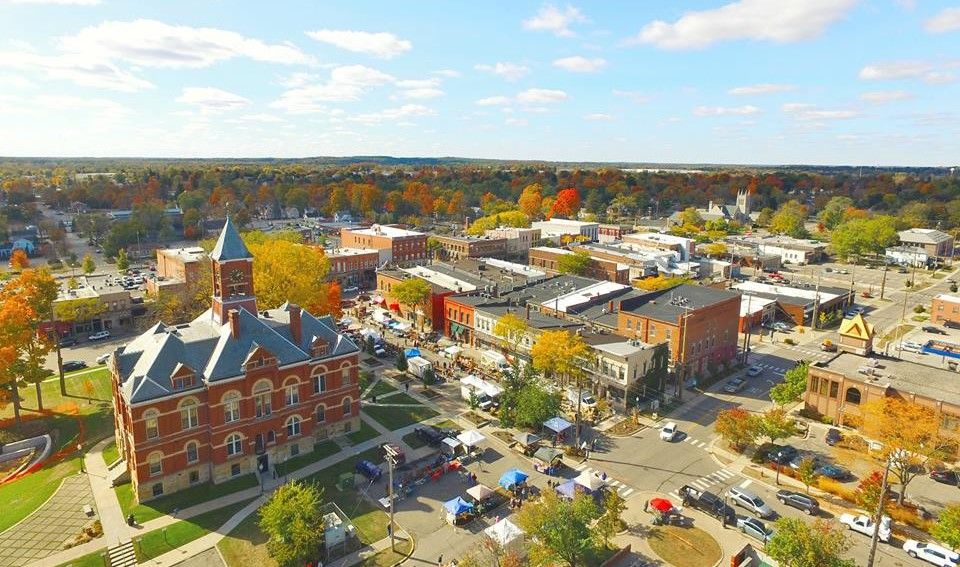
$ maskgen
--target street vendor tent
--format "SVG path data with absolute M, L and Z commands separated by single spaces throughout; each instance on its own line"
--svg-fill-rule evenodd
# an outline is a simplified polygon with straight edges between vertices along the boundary
M 549 429 L 557 433 L 561 433 L 572 426 L 571 423 L 559 417 L 553 417 L 542 424 Z
M 541 462 L 545 465 L 550 466 L 556 462 L 562 460 L 563 452 L 554 448 L 548 447 L 541 447 L 534 453 L 533 458 Z
M 570 480 L 556 486 L 555 491 L 560 495 L 567 498 L 573 498 L 576 493 L 576 484 L 574 480 Z
M 459 496 L 443 504 L 444 508 L 450 515 L 458 515 L 469 510 L 473 509 L 474 505 L 464 500 Z
M 408 331 L 412 328 L 411 324 L 402 322 L 400 322 L 393 326 L 393 330 L 400 333 Z
M 349 317 L 344 317 L 339 320 L 339 325 L 346 327 L 348 327 L 356 322 L 355 318 Z
M 462 348 L 455 345 L 446 348 L 442 351 L 444 355 L 450 358 L 456 358 L 463 350 Z
M 372 313 L 372 317 L 375 322 L 383 324 L 387 323 L 391 318 L 389 312 L 380 308 L 376 308 Z
M 514 440 L 525 447 L 533 445 L 540 441 L 540 437 L 536 435 L 530 433 L 524 432 L 520 432 L 514 436 Z
M 519 483 L 525 481 L 528 477 L 528 475 L 518 469 L 514 468 L 504 473 L 499 480 L 499 485 L 508 489 Z
M 365 328 L 360 331 L 361 336 L 365 339 L 372 338 L 376 341 L 382 338 L 380 334 L 376 330 L 370 329 Z
M 486 437 L 475 430 L 467 430 L 456 437 L 462 443 L 468 447 L 473 447 L 486 440 Z
M 588 471 L 584 471 L 574 479 L 574 482 L 592 492 L 604 486 L 605 482 L 595 474 Z
M 466 490 L 466 493 L 473 498 L 478 501 L 484 500 L 494 494 L 495 494 L 495 491 L 484 485 L 480 484 L 477 484 L 472 487 Z
M 669 500 L 662 498 L 654 498 L 650 500 L 649 505 L 655 510 L 663 513 L 667 513 L 674 508 L 673 504 Z
M 441 453 L 448 455 L 453 456 L 457 455 L 459 447 L 462 447 L 462 443 L 458 440 L 453 438 L 447 437 L 442 440 L 441 445 Z
M 485 529 L 484 533 L 502 547 L 506 546 L 515 540 L 523 536 L 524 532 L 517 526 L 507 518 L 504 518 L 493 525 Z
M 417 348 L 407 348 L 404 352 L 406 358 L 419 357 L 421 356 L 421 351 Z

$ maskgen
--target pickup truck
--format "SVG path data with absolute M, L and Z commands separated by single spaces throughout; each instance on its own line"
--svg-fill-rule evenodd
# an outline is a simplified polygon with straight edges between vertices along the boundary
M 736 525 L 736 514 L 732 507 L 726 504 L 721 497 L 709 492 L 700 490 L 689 485 L 685 485 L 680 488 L 679 493 L 683 501 L 684 506 L 692 507 L 702 511 L 716 518 L 725 524 Z

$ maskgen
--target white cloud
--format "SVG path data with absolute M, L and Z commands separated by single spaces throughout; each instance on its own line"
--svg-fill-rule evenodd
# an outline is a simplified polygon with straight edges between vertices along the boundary
M 444 96 L 445 92 L 439 88 L 442 82 L 439 78 L 429 78 L 431 79 L 408 80 L 400 80 L 395 83 L 401 89 L 396 96 L 396 98 L 414 99 L 429 99 Z
M 711 116 L 734 115 L 750 115 L 760 113 L 760 108 L 750 105 L 743 105 L 745 106 L 731 107 L 719 107 L 699 106 L 694 109 L 693 113 L 698 116 Z
M 880 104 L 897 101 L 907 100 L 913 97 L 912 93 L 900 90 L 893 90 L 889 91 L 873 91 L 861 93 L 859 98 L 864 101 L 877 104 Z
M 255 114 L 248 114 L 237 117 L 236 120 L 244 122 L 269 123 L 280 123 L 285 122 L 285 120 L 275 115 L 264 113 L 257 113 Z
M 738 87 L 729 90 L 727 94 L 736 95 L 761 95 L 779 93 L 792 91 L 796 89 L 795 85 L 785 84 L 762 83 L 758 84 Z
M 283 77 L 277 81 L 281 86 L 288 88 L 294 88 L 302 86 L 317 80 L 319 76 L 315 74 L 304 72 L 296 72 L 284 77 Z
M 554 66 L 573 72 L 580 72 L 584 73 L 595 72 L 600 70 L 607 66 L 607 61 L 601 58 L 588 58 L 580 56 L 574 56 L 558 59 L 552 62 Z
M 504 96 L 491 96 L 493 97 L 488 97 L 477 100 L 474 104 L 481 106 L 503 106 L 511 104 L 512 100 L 510 97 Z
M 563 10 L 552 4 L 544 4 L 536 14 L 523 22 L 523 27 L 528 30 L 537 31 L 548 31 L 559 37 L 571 37 L 576 34 L 570 29 L 571 24 L 585 22 L 586 18 L 575 6 L 567 5 Z
M 528 126 L 528 120 L 524 118 L 509 117 L 503 122 L 507 125 L 516 126 Z
M 519 102 L 532 104 L 560 102 L 568 98 L 567 93 L 561 90 L 532 88 L 521 92 L 516 97 Z
M 911 78 L 918 78 L 930 73 L 933 69 L 932 64 L 922 61 L 888 61 L 865 66 L 860 71 L 858 77 L 864 80 L 885 80 Z
M 526 66 L 509 62 L 498 62 L 494 65 L 482 64 L 474 65 L 476 70 L 493 73 L 510 81 L 514 81 L 519 79 L 529 73 L 530 69 Z
M 44 79 L 55 80 L 66 80 L 80 86 L 100 88 L 119 91 L 132 92 L 153 88 L 154 84 L 120 68 L 111 62 L 103 59 L 92 59 L 84 56 L 71 54 L 52 56 L 20 51 L 21 52 L 0 52 L 0 68 L 10 68 L 28 72 L 38 72 Z
M 924 81 L 931 84 L 944 84 L 954 82 L 957 78 L 955 74 L 948 72 L 935 71 L 929 73 L 924 76 Z
M 50 5 L 60 5 L 93 6 L 101 4 L 101 0 L 6 0 L 11 4 Z
M 35 83 L 26 78 L 19 75 L 0 75 L 0 84 L 6 89 L 12 88 L 21 89 L 29 88 L 35 86 Z
M 374 124 L 389 121 L 398 121 L 406 118 L 422 116 L 430 116 L 438 114 L 434 110 L 422 105 L 413 104 L 410 104 L 399 107 L 386 109 L 378 112 L 361 114 L 347 118 L 352 121 L 368 124 Z
M 309 83 L 286 91 L 276 100 L 270 103 L 270 107 L 284 110 L 291 113 L 329 112 L 329 108 L 322 103 L 335 102 L 346 102 L 359 100 L 370 89 L 396 82 L 394 77 L 375 69 L 360 65 L 338 66 L 331 71 L 329 80 L 322 83 Z
M 787 103 L 781 106 L 782 111 L 792 116 L 799 121 L 811 122 L 815 122 L 827 120 L 842 120 L 855 118 L 860 116 L 860 112 L 853 110 L 828 110 L 820 109 L 813 105 L 806 103 Z
M 432 74 L 448 78 L 456 78 L 461 76 L 461 73 L 458 71 L 450 69 L 443 69 L 432 72 Z
M 605 113 L 592 113 L 584 116 L 583 119 L 590 121 L 613 121 L 613 116 L 609 114 Z
M 953 7 L 944 9 L 925 22 L 924 26 L 927 31 L 933 33 L 942 33 L 960 30 L 960 7 Z
M 176 99 L 179 102 L 199 107 L 202 111 L 213 113 L 239 109 L 247 106 L 251 104 L 250 100 L 241 96 L 218 88 L 210 87 L 187 87 L 182 90 L 181 96 Z
M 615 96 L 629 99 L 636 103 L 641 104 L 649 102 L 653 97 L 640 91 L 634 91 L 613 89 L 611 93 Z
M 395 83 L 400 88 L 407 89 L 411 89 L 434 88 L 439 87 L 441 83 L 440 79 L 431 78 L 431 79 L 400 80 Z
M 446 94 L 443 90 L 436 88 L 416 88 L 412 89 L 401 90 L 398 94 L 399 98 L 414 99 L 428 99 L 440 97 Z
M 384 59 L 390 59 L 412 49 L 411 41 L 401 39 L 392 33 L 382 32 L 375 33 L 349 30 L 334 30 L 324 29 L 305 32 L 308 36 L 315 40 L 330 44 L 348 51 L 370 55 Z
M 221 61 L 242 57 L 258 61 L 283 64 L 314 64 L 314 59 L 290 43 L 268 44 L 258 39 L 246 37 L 236 32 L 212 28 L 203 28 L 168 24 L 154 20 L 139 19 L 131 22 L 109 21 L 83 29 L 75 35 L 60 38 L 60 46 L 64 51 L 95 59 L 118 60 L 149 67 L 178 68 L 198 68 L 207 67 Z
M 649 23 L 629 42 L 652 44 L 662 49 L 692 49 L 703 48 L 718 42 L 733 40 L 754 40 L 788 43 L 811 39 L 820 35 L 828 25 L 845 16 L 858 0 L 805 0 L 798 2 L 780 2 L 768 0 L 738 0 L 715 9 L 687 12 L 673 23 L 657 20 Z

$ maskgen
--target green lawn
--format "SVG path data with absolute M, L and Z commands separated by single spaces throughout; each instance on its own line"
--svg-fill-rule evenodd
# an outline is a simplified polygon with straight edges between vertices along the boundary
M 134 539 L 134 546 L 138 562 L 142 562 L 152 559 L 206 535 L 219 528 L 236 513 L 250 502 L 246 501 L 199 515 L 189 519 L 176 522 L 164 528 L 154 530 Z
M 411 396 L 405 393 L 400 393 L 395 395 L 391 396 L 383 401 L 382 403 L 396 404 L 415 405 L 421 405 L 421 402 L 417 400 Z
M 103 459 L 107 466 L 111 465 L 113 463 L 119 459 L 119 450 L 115 441 L 112 441 L 103 449 L 102 454 Z
M 374 438 L 378 436 L 379 432 L 365 422 L 361 420 L 361 426 L 359 430 L 349 434 L 347 436 L 350 440 L 352 444 L 358 444 Z
M 103 557 L 107 552 L 106 548 L 104 548 L 60 565 L 57 567 L 109 567 L 109 562 Z
M 258 527 L 259 515 L 255 513 L 246 518 L 217 545 L 228 567 L 278 567 L 277 562 L 271 557 L 266 548 L 267 537 Z
M 375 384 L 371 390 L 367 393 L 365 397 L 368 398 L 372 396 L 382 396 L 382 395 L 397 391 L 397 389 L 385 382 L 381 380 Z M 392 396 L 386 399 L 389 400 L 393 400 L 397 396 Z
M 284 475 L 313 463 L 331 455 L 336 454 L 340 449 L 338 445 L 332 441 L 324 441 L 315 445 L 314 450 L 309 452 L 303 453 L 296 457 L 275 465 L 278 474 Z
M 366 406 L 362 410 L 369 416 L 388 429 L 393 430 L 400 429 L 409 425 L 423 421 L 439 415 L 437 412 L 423 405 L 415 406 L 391 407 Z M 394 396 L 388 399 L 392 401 L 392 399 L 400 396 Z
M 125 518 L 131 511 L 135 515 L 137 522 L 141 524 L 167 514 L 171 514 L 176 509 L 184 509 L 194 505 L 203 503 L 238 491 L 257 486 L 258 482 L 254 474 L 249 474 L 219 484 L 207 483 L 151 500 L 141 504 L 136 504 L 131 483 L 126 483 L 114 488 Z

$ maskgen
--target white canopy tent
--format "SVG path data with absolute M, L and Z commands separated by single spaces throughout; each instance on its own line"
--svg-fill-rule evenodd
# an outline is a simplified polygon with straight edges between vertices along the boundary
M 485 534 L 501 546 L 506 546 L 524 535 L 523 530 L 506 518 L 504 518 L 484 530 Z
M 468 430 L 457 436 L 457 439 L 466 446 L 471 448 L 486 440 L 486 437 L 475 430 Z
M 478 501 L 483 500 L 489 497 L 495 493 L 495 491 L 484 485 L 480 484 L 477 484 L 472 487 L 466 490 L 467 494 Z
M 597 475 L 587 471 L 582 471 L 574 480 L 575 483 L 586 488 L 591 492 L 603 487 L 606 483 L 599 477 Z

